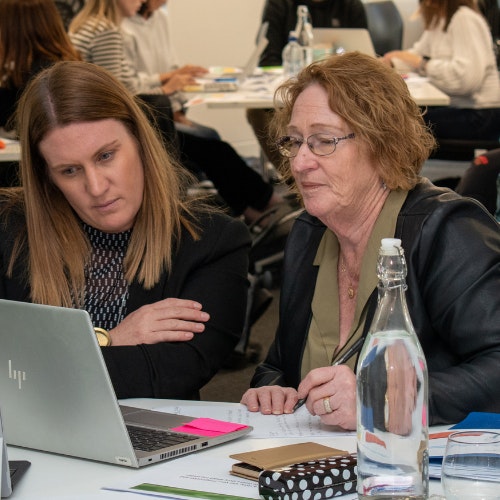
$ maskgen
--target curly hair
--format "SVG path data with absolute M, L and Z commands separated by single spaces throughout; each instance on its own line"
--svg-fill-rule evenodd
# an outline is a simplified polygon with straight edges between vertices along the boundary
M 380 177 L 388 188 L 409 190 L 416 185 L 423 164 L 435 146 L 435 139 L 423 120 L 422 111 L 412 98 L 402 77 L 393 70 L 375 58 L 356 52 L 351 52 L 341 55 L 334 55 L 325 60 L 314 63 L 302 70 L 297 77 L 286 81 L 277 90 L 275 96 L 275 112 L 270 125 L 270 133 L 274 141 L 285 134 L 298 96 L 310 85 L 318 84 L 327 92 L 330 109 L 341 117 L 355 134 L 357 139 L 363 141 L 378 165 Z M 282 173 L 292 186 L 294 185 L 287 159 L 283 159 L 281 166 Z

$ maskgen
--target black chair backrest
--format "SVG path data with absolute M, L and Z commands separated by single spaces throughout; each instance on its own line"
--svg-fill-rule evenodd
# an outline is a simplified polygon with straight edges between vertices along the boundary
M 456 187 L 456 191 L 461 195 L 471 197 L 481 202 L 493 216 L 495 214 L 495 210 L 500 209 L 497 205 L 497 180 L 500 175 L 500 148 L 488 152 L 476 157 L 469 167 L 464 173 L 460 181 Z
M 398 9 L 392 0 L 382 0 L 380 1 L 372 1 L 364 3 L 364 7 L 367 15 L 368 29 L 370 33 L 373 43 L 377 55 L 382 55 L 391 50 L 399 50 L 402 48 L 403 30 L 403 19 Z

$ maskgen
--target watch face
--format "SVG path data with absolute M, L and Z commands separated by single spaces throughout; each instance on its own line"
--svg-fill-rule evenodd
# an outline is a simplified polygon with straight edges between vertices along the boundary
M 106 334 L 104 330 L 99 328 L 94 328 L 97 339 L 99 345 L 102 346 L 108 346 L 110 345 L 110 341 L 109 334 Z
M 104 334 L 100 332 L 96 332 L 96 336 L 99 344 L 101 346 L 106 346 L 108 342 L 108 340 Z

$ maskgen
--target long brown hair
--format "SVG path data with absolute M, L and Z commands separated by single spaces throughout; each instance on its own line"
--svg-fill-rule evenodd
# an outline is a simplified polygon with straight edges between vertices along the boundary
M 399 74 L 375 58 L 356 52 L 349 52 L 342 55 L 335 55 L 325 60 L 312 64 L 301 71 L 295 79 L 290 79 L 280 86 L 276 93 L 276 110 L 270 128 L 274 141 L 286 133 L 296 99 L 309 85 L 318 84 L 328 93 L 329 108 L 336 113 L 347 123 L 358 139 L 364 141 L 379 166 L 379 174 L 381 178 L 390 189 L 410 189 L 416 185 L 420 170 L 435 144 L 435 140 L 426 126 L 419 108 L 411 96 L 405 83 Z M 284 159 L 282 166 L 284 176 L 293 184 L 288 159 Z
M 46 163 L 39 149 L 40 142 L 51 130 L 74 123 L 112 119 L 120 121 L 129 131 L 137 142 L 144 170 L 145 185 L 142 206 L 137 214 L 124 263 L 125 276 L 129 283 L 136 280 L 146 288 L 150 288 L 158 282 L 162 272 L 169 269 L 183 226 L 194 238 L 198 238 L 191 216 L 194 212 L 193 203 L 184 196 L 186 183 L 191 181 L 182 167 L 169 156 L 157 134 L 133 96 L 110 73 L 96 65 L 84 62 L 60 62 L 43 71 L 29 83 L 19 102 L 17 114 L 22 156 L 20 165 L 22 188 L 14 192 L 6 190 L 0 194 L 11 199 L 7 205 L 11 211 L 20 206 L 26 214 L 26 237 L 29 250 L 28 276 L 33 302 L 66 306 L 81 305 L 85 286 L 84 270 L 90 256 L 90 247 L 79 220 L 61 191 L 49 179 Z M 11 274 L 22 247 L 24 235 L 20 234 L 8 270 Z
M 422 0 L 420 4 L 420 12 L 424 22 L 424 29 L 432 29 L 437 27 L 442 19 L 444 19 L 444 25 L 443 30 L 446 31 L 450 22 L 452 17 L 461 6 L 465 6 L 479 13 L 479 9 L 475 0 Z
M 96 19 L 109 22 L 112 27 L 119 26 L 121 18 L 116 0 L 86 0 L 85 5 L 75 17 L 70 24 L 69 29 L 69 33 L 76 33 L 86 22 L 90 18 L 95 17 Z
M 31 74 L 33 63 L 38 60 L 50 61 L 71 60 L 77 60 L 81 58 L 74 48 L 64 28 L 62 20 L 53 0 L 0 0 L 0 85 L 8 87 L 21 87 L 26 84 L 27 80 Z

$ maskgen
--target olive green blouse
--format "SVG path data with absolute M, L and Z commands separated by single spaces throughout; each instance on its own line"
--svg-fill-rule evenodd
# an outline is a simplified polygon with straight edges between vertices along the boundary
M 301 371 L 302 379 L 312 369 L 329 365 L 352 345 L 362 334 L 368 307 L 368 300 L 373 290 L 377 285 L 376 266 L 381 238 L 394 237 L 398 215 L 407 195 L 407 191 L 397 190 L 391 192 L 387 198 L 371 233 L 363 259 L 356 299 L 356 306 L 353 324 L 346 344 L 341 350 L 335 353 L 339 343 L 339 296 L 337 271 L 338 267 L 339 245 L 336 235 L 330 230 L 326 230 L 320 243 L 313 265 L 319 266 L 317 279 L 312 304 L 312 316 L 302 363 Z M 346 364 L 354 370 L 357 356 L 353 356 Z

